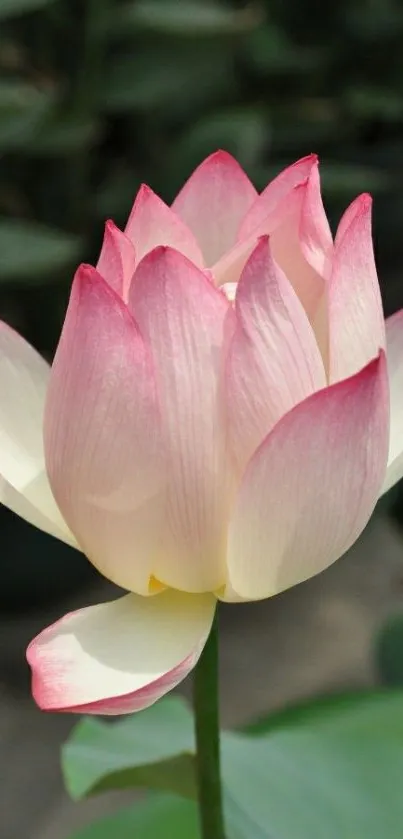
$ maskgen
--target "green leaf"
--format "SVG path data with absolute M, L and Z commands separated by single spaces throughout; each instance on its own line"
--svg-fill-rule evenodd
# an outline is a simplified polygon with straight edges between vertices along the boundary
M 400 839 L 403 820 L 403 797 L 401 793 L 401 781 L 403 773 L 403 692 L 385 693 L 352 698 L 350 703 L 344 696 L 339 703 L 334 698 L 328 703 L 314 703 L 310 713 L 305 705 L 305 713 L 287 727 L 281 727 L 264 736 L 224 735 L 222 743 L 223 768 L 230 839 L 249 839 L 250 835 L 265 839 L 358 839 Z M 248 833 L 244 831 L 245 819 L 249 820 Z
M 4 219 L 0 218 L 0 282 L 36 280 L 34 282 L 43 282 L 47 280 L 52 272 L 62 269 L 77 259 L 80 253 L 81 243 L 79 239 L 64 232 L 40 225 L 33 222 Z
M 141 29 L 165 35 L 205 37 L 215 35 L 219 36 L 246 32 L 250 28 L 259 23 L 261 16 L 255 7 L 249 7 L 239 10 L 234 10 L 220 3 L 209 0 L 180 0 L 138 0 L 134 3 L 129 3 L 122 9 L 114 26 L 115 31 L 124 33 L 133 29 Z
M 118 56 L 109 69 L 108 75 L 100 91 L 100 106 L 108 111 L 117 112 L 134 110 L 172 114 L 187 114 L 190 110 L 195 111 L 205 102 L 212 102 L 218 99 L 224 89 L 227 95 L 234 83 L 234 72 L 232 54 L 219 44 L 204 43 L 195 45 L 186 42 L 178 45 L 174 51 L 168 44 L 161 44 L 158 48 L 150 49 L 148 45 L 139 46 L 129 53 Z
M 274 74 L 278 75 L 310 72 L 320 61 L 321 57 L 318 50 L 298 47 L 291 43 L 284 29 L 271 23 L 259 27 L 249 35 L 245 48 L 245 55 L 250 65 L 263 75 L 270 76 Z
M 401 694 L 381 689 L 377 691 L 364 691 L 360 690 L 310 699 L 295 705 L 291 705 L 273 713 L 263 715 L 244 727 L 243 732 L 249 735 L 262 735 L 267 734 L 274 730 L 295 727 L 299 728 L 306 725 L 324 726 L 328 724 L 334 727 L 336 720 L 344 727 L 348 722 L 355 727 L 367 724 L 367 717 L 368 713 L 373 719 L 380 717 L 383 724 L 385 716 L 385 708 L 389 709 L 391 704 L 396 703 L 398 710 L 401 700 Z M 392 716 L 391 720 L 392 726 L 396 726 L 396 719 Z
M 343 163 L 324 163 L 321 168 L 321 177 L 323 188 L 334 195 L 355 194 L 363 190 L 373 192 L 377 192 L 389 190 L 392 184 L 393 180 L 392 176 L 385 171 L 374 167 Z
M 90 117 L 78 117 L 74 115 L 60 115 L 52 114 L 41 124 L 39 132 L 37 131 L 28 145 L 29 152 L 50 157 L 67 155 L 84 149 L 96 142 L 99 125 Z
M 79 798 L 105 789 L 142 786 L 175 792 L 190 798 L 195 795 L 195 785 L 193 759 L 194 745 L 192 716 L 189 708 L 181 698 L 171 696 L 138 714 L 125 718 L 118 722 L 110 723 L 88 718 L 79 723 L 62 751 L 62 764 L 66 786 L 72 798 Z
M 52 92 L 43 90 L 16 79 L 0 80 L 0 147 L 2 151 L 24 147 L 39 129 L 47 117 L 54 102 L 54 96 Z
M 344 94 L 342 99 L 349 109 L 354 120 L 358 118 L 368 120 L 380 118 L 386 121 L 401 121 L 403 118 L 403 103 L 400 91 L 394 91 L 388 88 L 377 87 L 368 85 L 362 85 L 350 88 Z
M 270 134 L 269 120 L 265 111 L 255 107 L 245 107 L 223 110 L 206 117 L 195 123 L 180 139 L 174 146 L 167 169 L 177 171 L 190 171 L 205 157 L 218 148 L 223 148 L 231 152 L 245 168 L 250 169 L 261 157 L 267 145 Z
M 107 218 L 113 218 L 118 225 L 124 226 L 135 198 L 137 191 L 141 184 L 141 178 L 139 174 L 131 168 L 123 163 L 123 165 L 109 168 L 104 179 L 99 186 L 94 204 L 94 211 L 99 219 L 103 221 Z
M 16 17 L 24 13 L 36 11 L 56 1 L 54 0 L 0 0 L 0 20 L 13 17 Z
M 381 630 L 376 642 L 376 659 L 378 670 L 384 684 L 396 687 L 403 687 L 403 614 L 399 613 L 390 617 Z
M 144 801 L 94 823 L 67 838 L 70 839 L 127 839 L 189 839 L 200 839 L 197 808 L 194 803 L 181 798 L 165 795 L 152 795 Z

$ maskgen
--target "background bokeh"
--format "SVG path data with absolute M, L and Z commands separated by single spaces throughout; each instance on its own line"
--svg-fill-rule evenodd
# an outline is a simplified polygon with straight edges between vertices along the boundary
M 320 154 L 324 198 L 333 227 L 347 203 L 361 191 L 373 193 L 375 247 L 386 313 L 403 306 L 402 264 L 403 260 L 403 6 L 400 0 L 341 0 L 330 5 L 313 0 L 68 0 L 0 0 L 0 317 L 14 326 L 50 360 L 62 325 L 72 275 L 79 261 L 96 261 L 107 217 L 123 226 L 140 183 L 145 181 L 169 203 L 194 166 L 219 146 L 235 154 L 259 189 L 282 167 L 313 150 Z M 348 649 L 361 650 L 367 641 L 370 614 L 384 617 L 398 607 L 402 597 L 403 553 L 399 536 L 379 530 L 358 549 L 351 572 L 330 570 L 324 590 L 316 581 L 287 596 L 243 613 L 250 649 L 272 621 L 280 643 L 270 643 L 271 668 L 287 682 L 285 662 L 304 662 L 297 688 L 270 687 L 279 702 L 299 691 L 305 679 L 306 691 L 340 682 L 346 662 L 360 670 L 359 661 Z M 17 629 L 31 612 L 39 626 L 55 616 L 68 597 L 85 598 L 96 582 L 96 575 L 82 556 L 36 531 L 0 507 L 1 582 L 0 591 L 1 644 L 0 683 L 12 692 L 20 677 L 27 696 L 27 676 L 22 663 L 25 638 Z M 312 618 L 320 597 L 328 627 L 339 640 L 338 649 L 327 647 L 326 679 L 310 678 L 325 662 L 312 659 Z M 227 623 L 226 669 L 237 666 L 235 618 Z M 395 674 L 403 630 L 394 622 L 392 654 L 388 645 L 387 672 Z M 267 691 L 254 677 L 256 707 L 264 704 Z M 287 614 L 300 647 L 293 648 L 286 630 Z M 403 502 L 395 492 L 394 510 L 399 518 Z M 15 827 L 17 839 L 27 839 L 22 822 Z M 230 679 L 233 700 L 240 684 Z M 36 716 L 33 728 L 45 736 Z

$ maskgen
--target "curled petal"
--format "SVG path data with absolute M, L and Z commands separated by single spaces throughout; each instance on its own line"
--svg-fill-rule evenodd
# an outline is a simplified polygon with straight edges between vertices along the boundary
M 196 265 L 203 267 L 203 256 L 192 232 L 173 210 L 166 205 L 148 186 L 142 185 L 136 197 L 125 231 L 135 247 L 137 263 L 149 252 L 158 246 L 163 245 L 174 247 L 190 259 Z
M 330 381 L 334 382 L 351 375 L 367 364 L 385 345 L 385 329 L 380 292 L 373 251 L 371 225 L 371 199 L 369 195 L 361 195 L 349 207 L 341 221 L 336 238 L 331 278 L 329 284 L 329 331 Z
M 234 455 L 241 470 L 253 452 L 280 418 L 296 404 L 315 391 L 325 386 L 326 380 L 322 359 L 310 323 L 298 298 L 288 280 L 272 258 L 269 240 L 262 237 L 244 268 L 237 290 L 236 303 L 237 325 L 228 356 L 226 380 L 227 384 L 228 418 Z
M 387 471 L 382 491 L 384 493 L 403 477 L 403 309 L 386 319 L 386 339 L 390 394 L 390 432 L 389 451 Z
M 331 269 L 331 260 L 333 249 L 333 241 L 331 231 L 323 205 L 321 191 L 318 162 L 312 166 L 303 193 L 303 198 L 299 228 L 299 241 L 302 252 L 309 265 L 322 277 L 328 277 Z
M 107 221 L 105 226 L 104 239 L 99 259 L 97 265 L 97 271 L 117 293 L 122 299 L 127 299 L 128 291 L 135 266 L 136 257 L 135 250 L 131 241 L 112 221 Z
M 45 448 L 47 469 L 54 494 L 65 517 L 85 552 L 96 567 L 110 579 L 129 590 L 147 593 L 151 569 L 151 556 L 158 536 L 165 474 L 160 439 L 159 414 L 151 359 L 132 317 L 124 303 L 93 268 L 83 265 L 76 274 L 63 330 L 52 370 L 45 412 Z
M 321 199 L 317 157 L 310 155 L 282 172 L 255 201 L 245 218 L 238 234 L 238 244 L 214 266 L 213 273 L 218 285 L 238 280 L 244 264 L 255 246 L 258 236 L 270 235 L 272 254 L 294 288 L 313 326 L 323 357 L 327 362 L 327 317 L 325 301 L 326 289 L 324 277 L 328 269 L 332 248 L 331 234 Z
M 267 186 L 254 202 L 239 229 L 238 237 L 239 241 L 247 239 L 251 234 L 255 234 L 257 230 L 261 230 L 267 219 L 271 218 L 273 226 L 277 226 L 282 222 L 287 211 L 285 202 L 297 187 L 305 186 L 312 171 L 319 163 L 316 155 L 312 154 L 299 160 L 279 173 Z
M 71 545 L 75 545 L 75 541 L 63 519 L 53 497 L 45 471 L 42 430 L 45 397 L 50 371 L 49 365 L 22 337 L 4 323 L 0 323 L 0 499 L 2 503 L 34 525 Z
M 313 394 L 283 417 L 264 441 L 249 463 L 236 500 L 229 532 L 228 562 L 229 580 L 232 589 L 243 597 L 258 599 L 275 594 L 324 570 L 350 547 L 364 528 L 376 503 L 385 473 L 388 445 L 389 417 L 389 400 L 385 357 L 382 352 L 379 357 L 353 377 Z
M 233 310 L 225 296 L 213 286 L 209 279 L 182 255 L 170 248 L 157 248 L 141 262 L 135 273 L 130 294 L 130 306 L 142 334 L 151 348 L 160 398 L 164 440 L 167 454 L 168 491 L 165 530 L 153 568 L 153 575 L 166 584 L 184 590 L 197 592 L 217 589 L 225 580 L 225 542 L 231 477 L 228 458 L 222 387 L 222 374 L 228 343 L 227 335 L 233 321 Z
M 231 155 L 224 151 L 218 151 L 204 160 L 192 174 L 172 205 L 173 210 L 186 224 L 195 236 L 204 256 L 205 264 L 210 267 L 227 251 L 235 245 L 240 224 L 257 197 L 257 192 L 241 167 Z
M 310 155 L 282 171 L 254 201 L 239 227 L 236 244 L 228 253 L 223 255 L 213 266 L 213 272 L 217 285 L 221 285 L 231 282 L 237 282 L 245 263 L 253 250 L 259 237 L 263 235 L 269 235 L 284 222 L 290 212 L 290 200 L 294 206 L 298 193 L 298 187 L 306 183 L 308 176 L 317 159 L 315 155 Z
M 32 670 L 32 692 L 37 703 L 42 710 L 112 715 L 130 713 L 148 707 L 183 680 L 196 664 L 208 636 L 214 615 L 216 602 L 213 595 L 187 595 L 167 590 L 151 599 L 131 594 L 111 602 L 85 608 L 69 614 L 45 630 L 32 641 L 27 650 L 27 658 Z

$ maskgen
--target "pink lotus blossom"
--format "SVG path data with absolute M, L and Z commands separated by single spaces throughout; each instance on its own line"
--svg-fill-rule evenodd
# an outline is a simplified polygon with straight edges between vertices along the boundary
M 234 158 L 220 151 L 200 164 L 170 208 L 145 185 L 138 193 L 124 233 L 108 221 L 97 269 L 83 264 L 76 273 L 61 338 L 52 368 L 18 335 L 5 325 L 0 328 L 1 350 L 0 466 L 2 502 L 30 522 L 84 552 L 101 573 L 130 592 L 120 599 L 71 613 L 39 635 L 28 647 L 35 699 L 43 709 L 115 714 L 137 710 L 150 704 L 184 678 L 195 664 L 209 633 L 217 600 L 237 601 L 267 598 L 325 569 L 347 550 L 363 530 L 380 495 L 403 476 L 403 312 L 384 322 L 371 240 L 371 199 L 360 195 L 345 212 L 333 241 L 321 200 L 317 158 L 311 154 L 285 170 L 259 195 Z

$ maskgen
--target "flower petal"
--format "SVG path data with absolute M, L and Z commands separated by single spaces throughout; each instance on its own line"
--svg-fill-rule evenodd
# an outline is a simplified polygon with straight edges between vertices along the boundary
M 32 641 L 27 650 L 27 658 L 32 670 L 32 692 L 37 703 L 42 710 L 114 715 L 137 711 L 149 706 L 183 680 L 196 664 L 208 636 L 214 615 L 216 601 L 213 595 L 187 595 L 172 591 L 167 591 L 150 599 L 131 594 L 111 602 L 85 608 L 69 614 L 45 630 Z
M 318 160 L 316 155 L 312 154 L 299 160 L 279 173 L 267 186 L 254 202 L 239 229 L 238 240 L 246 239 L 260 229 L 267 219 L 273 217 L 273 213 L 278 215 L 274 218 L 273 226 L 278 226 L 278 223 L 283 221 L 285 208 L 284 199 L 288 199 L 295 189 L 306 184 L 313 168 L 317 168 Z
M 62 518 L 51 492 L 45 470 L 42 431 L 44 404 L 50 369 L 46 361 L 16 332 L 5 324 L 0 322 L 0 501 L 13 511 L 44 531 L 74 546 L 75 541 Z
M 211 266 L 235 244 L 240 225 L 247 212 L 257 197 L 257 192 L 242 168 L 230 154 L 224 151 L 218 151 L 211 155 L 200 164 L 187 181 L 172 205 L 173 210 L 185 223 L 193 233 L 203 253 L 206 265 Z
M 399 480 L 403 477 L 403 308 L 386 320 L 386 334 L 387 356 L 390 392 L 390 434 L 388 464 L 386 476 L 382 490 L 382 494 L 388 490 Z
M 321 197 L 317 158 L 313 155 L 283 172 L 278 178 L 284 196 L 280 200 L 280 186 L 269 185 L 260 197 L 260 217 L 259 230 L 263 233 L 271 233 L 271 244 L 273 256 L 293 286 L 312 324 L 315 325 L 318 309 L 325 291 L 324 278 L 333 246 L 332 239 Z M 253 215 L 253 207 L 250 220 L 245 219 L 244 228 L 240 234 L 246 236 L 251 229 L 251 225 L 257 223 L 259 216 L 257 207 Z M 300 175 L 301 179 L 308 166 L 310 167 L 305 179 L 296 184 L 292 190 L 284 193 L 284 189 Z M 270 215 L 269 207 L 273 207 L 275 195 L 278 200 Z M 319 342 L 324 343 L 328 338 L 324 334 Z
M 159 418 L 151 360 L 127 307 L 91 266 L 81 266 L 76 274 L 63 330 L 52 369 L 45 414 L 45 447 L 47 468 L 52 488 L 61 510 L 91 562 L 111 580 L 129 590 L 147 593 L 151 571 L 151 556 L 158 533 L 164 470 L 159 434 Z
M 263 235 L 270 235 L 273 256 L 295 289 L 317 334 L 318 341 L 325 357 L 327 344 L 327 329 L 326 318 L 318 317 L 325 291 L 323 278 L 328 267 L 332 249 L 332 238 L 321 198 L 317 159 L 315 155 L 310 155 L 282 172 L 255 201 L 240 228 L 237 246 L 213 267 L 213 273 L 218 285 L 238 280 L 242 269 L 258 238 Z
M 146 185 L 142 185 L 136 197 L 125 231 L 135 247 L 137 263 L 149 252 L 157 246 L 162 245 L 167 245 L 175 248 L 186 256 L 198 266 L 203 267 L 203 258 L 199 247 L 191 231 L 181 220 L 174 211 L 170 208 Z
M 233 590 L 242 596 L 257 599 L 275 594 L 312 576 L 326 568 L 350 547 L 364 528 L 376 503 L 385 472 L 388 444 L 388 389 L 385 357 L 383 353 L 354 377 L 313 394 L 283 417 L 264 441 L 248 465 L 235 505 L 229 533 L 228 561 L 229 581 Z
M 127 299 L 128 291 L 135 266 L 136 256 L 135 250 L 131 241 L 111 220 L 106 222 L 103 243 L 99 259 L 97 265 L 97 270 L 101 275 L 117 293 L 122 299 Z
M 136 271 L 130 293 L 130 305 L 141 332 L 150 346 L 154 360 L 166 446 L 169 488 L 167 504 L 167 520 L 160 551 L 153 567 L 153 575 L 162 582 L 178 589 L 197 592 L 216 589 L 225 582 L 225 546 L 230 480 L 221 388 L 221 379 L 227 344 L 227 336 L 234 314 L 231 306 L 223 294 L 214 287 L 207 277 L 178 252 L 168 248 L 157 248 L 142 261 Z
M 228 282 L 237 282 L 243 268 L 259 237 L 263 235 L 270 235 L 279 226 L 290 213 L 290 200 L 295 203 L 298 193 L 294 191 L 300 186 L 305 184 L 313 167 L 317 162 L 317 155 L 309 155 L 283 170 L 254 201 L 239 227 L 236 245 L 213 265 L 213 272 L 217 285 L 222 285 Z
M 227 385 L 228 417 L 234 454 L 238 465 L 243 469 L 253 452 L 279 419 L 296 404 L 315 391 L 325 386 L 326 380 L 322 359 L 310 323 L 300 302 L 288 280 L 272 258 L 269 241 L 267 237 L 260 240 L 245 267 L 238 285 L 236 300 L 237 325 L 230 349 L 227 364 Z
M 380 292 L 373 251 L 371 227 L 371 199 L 369 195 L 361 195 L 349 207 L 341 221 L 335 244 L 332 273 L 329 285 L 329 327 L 330 381 L 335 382 L 353 374 L 367 364 L 385 345 L 385 331 Z

